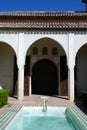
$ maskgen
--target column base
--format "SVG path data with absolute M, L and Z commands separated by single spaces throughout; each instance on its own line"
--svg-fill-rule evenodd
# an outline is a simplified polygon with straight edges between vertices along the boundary
M 23 97 L 18 97 L 18 100 L 21 101 L 25 98 Z

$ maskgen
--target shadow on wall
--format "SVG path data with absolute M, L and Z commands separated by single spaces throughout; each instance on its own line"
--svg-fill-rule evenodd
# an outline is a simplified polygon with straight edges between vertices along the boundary
M 68 80 L 66 79 L 61 82 L 60 83 L 60 96 L 68 96 Z M 74 87 L 75 95 L 76 98 L 77 96 L 77 85 L 78 85 L 75 79 L 74 81 L 74 85 L 75 89 Z
M 29 96 L 29 74 L 28 76 L 24 76 L 24 96 Z M 15 86 L 14 96 L 17 97 L 18 93 L 18 81 L 16 81 Z
M 61 83 L 60 81 L 60 96 L 67 96 L 68 94 L 68 82 L 66 78 L 65 81 L 64 79 Z

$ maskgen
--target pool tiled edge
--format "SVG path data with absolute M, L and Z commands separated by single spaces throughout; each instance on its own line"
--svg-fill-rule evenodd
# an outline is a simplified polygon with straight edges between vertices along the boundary
M 66 111 L 67 115 L 69 115 L 70 118 L 75 121 L 75 122 L 78 126 L 80 130 L 87 130 L 87 115 L 80 110 L 77 106 L 72 106 L 74 107 L 67 107 Z M 4 130 L 5 128 L 15 116 L 20 110 L 22 107 L 22 106 L 26 106 L 27 107 L 28 106 L 33 107 L 34 106 L 38 106 L 36 105 L 23 105 L 15 104 L 13 105 L 0 114 L 0 130 Z M 59 107 L 61 106 L 56 105 L 55 105 L 53 106 L 51 107 Z M 61 107 L 65 107 L 66 106 L 62 106 Z M 41 104 L 40 106 L 42 106 Z
M 0 114 L 0 130 L 4 130 L 5 128 L 15 116 L 22 107 L 24 105 L 13 104 L 15 105 L 13 105 Z
M 74 121 L 77 125 L 80 130 L 87 130 L 87 115 L 80 110 L 77 106 L 73 107 L 68 107 L 66 110 L 67 115 L 72 119 L 70 120 L 74 120 Z

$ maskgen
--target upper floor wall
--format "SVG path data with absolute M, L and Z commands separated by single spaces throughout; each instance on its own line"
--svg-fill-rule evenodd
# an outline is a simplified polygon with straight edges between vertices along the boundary
M 17 61 L 18 67 L 23 67 L 25 63 L 25 59 L 27 54 L 28 49 L 35 43 L 40 40 L 46 38 L 44 39 L 49 39 L 51 45 L 51 42 L 54 42 L 59 45 L 63 49 L 67 59 L 67 64 L 68 66 L 72 66 L 72 68 L 75 64 L 75 59 L 78 51 L 81 47 L 87 43 L 87 34 L 86 30 L 85 32 L 80 31 L 76 32 L 64 31 L 59 32 L 55 31 L 38 31 L 36 32 L 32 31 L 34 32 L 26 31 L 27 32 L 23 31 L 14 31 L 16 30 L 11 31 L 7 30 L 9 31 L 2 30 L 4 31 L 0 31 L 0 42 L 2 42 L 11 46 L 13 49 L 17 57 Z

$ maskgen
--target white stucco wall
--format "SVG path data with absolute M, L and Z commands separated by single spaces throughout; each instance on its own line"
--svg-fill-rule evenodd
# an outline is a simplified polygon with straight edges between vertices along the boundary
M 19 35 L 18 34 L 14 34 L 14 33 L 9 31 L 7 32 L 4 31 L 4 34 L 1 30 L 0 35 L 0 42 L 3 42 L 11 46 L 15 52 L 17 56 L 18 50 L 18 45 Z M 8 32 L 9 32 L 9 33 L 8 34 Z
M 75 59 L 76 57 L 76 56 L 80 48 L 87 43 L 87 33 L 82 33 L 84 34 L 79 33 L 81 34 L 76 34 L 74 35 L 75 39 L 74 43 L 75 41 L 75 48 L 74 46 L 75 52 Z
M 8 44 L 12 47 L 8 49 L 8 47 L 0 45 L 0 86 L 1 84 L 4 88 L 5 86 L 5 85 L 11 89 L 12 91 L 13 79 L 13 58 L 16 53 L 17 57 L 17 62 L 18 68 L 22 68 L 23 69 L 25 58 L 27 54 L 27 52 L 30 46 L 38 40 L 44 38 L 49 38 L 51 41 L 51 39 L 55 41 L 64 49 L 67 58 L 67 62 L 68 68 L 72 67 L 73 68 L 75 63 L 75 59 L 78 51 L 86 42 L 87 44 L 87 33 L 80 33 L 80 31 L 77 33 L 72 32 L 54 33 L 53 34 L 51 33 L 46 32 L 42 34 L 40 32 L 38 33 L 26 33 L 22 31 L 23 32 L 17 31 L 9 31 L 9 30 L 5 32 L 5 30 L 2 31 L 4 32 L 0 31 L 0 43 L 3 42 L 6 44 Z M 78 55 L 78 81 L 80 85 L 79 84 L 78 91 L 79 91 L 86 88 L 86 78 L 83 79 L 83 76 L 82 76 L 84 73 L 85 72 L 87 72 L 84 68 L 86 68 L 87 64 L 86 57 L 86 55 L 83 51 L 82 55 Z M 85 75 L 84 77 L 87 77 L 85 73 Z M 83 65 L 83 61 L 85 61 L 84 63 Z M 83 86 L 83 88 L 81 87 L 79 86 Z M 13 51 L 12 49 L 13 47 Z M 84 54 L 84 58 L 83 56 Z

